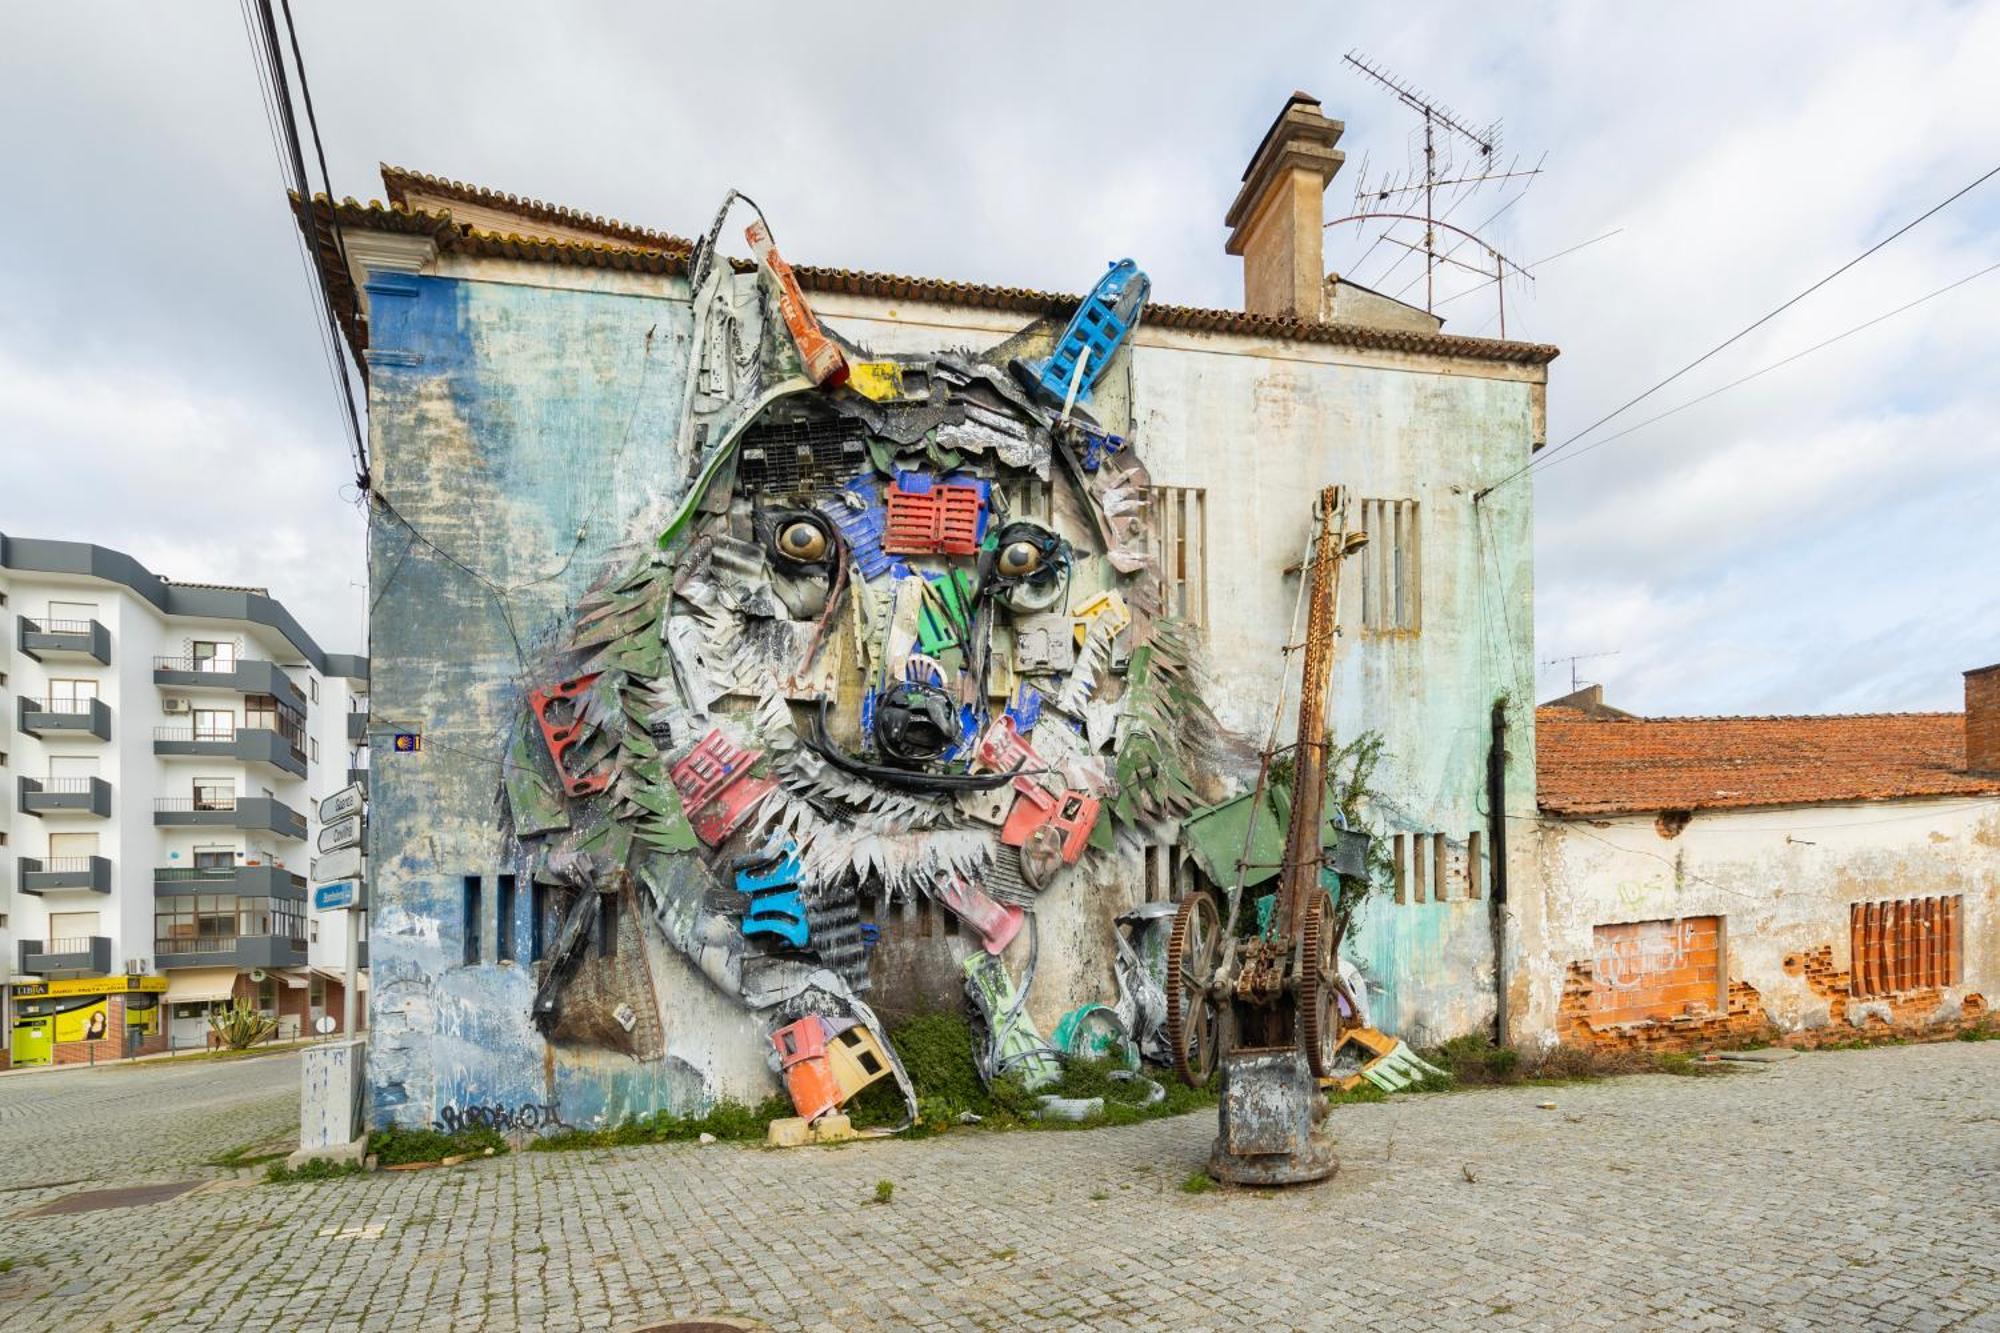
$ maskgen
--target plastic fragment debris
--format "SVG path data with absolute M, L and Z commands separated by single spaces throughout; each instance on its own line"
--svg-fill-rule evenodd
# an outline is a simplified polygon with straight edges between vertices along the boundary
M 936 895 L 939 901 L 978 934 L 987 953 L 995 955 L 1002 953 L 1020 931 L 1024 918 L 1024 911 L 1018 906 L 1004 906 L 996 902 L 977 885 L 961 875 L 955 875 Z
M 775 854 L 758 857 L 749 865 L 739 864 L 736 874 L 736 887 L 750 899 L 743 921 L 742 932 L 745 936 L 768 935 L 782 939 L 794 948 L 804 948 L 810 936 L 805 906 L 797 890 L 802 871 L 794 844 L 788 842 Z
M 749 769 L 762 753 L 735 745 L 719 729 L 711 730 L 695 748 L 672 769 L 672 782 L 680 793 L 697 837 L 710 846 L 718 845 L 746 820 L 753 807 L 776 787 L 770 779 L 750 777 Z
M 567 754 L 584 739 L 585 724 L 580 714 L 580 701 L 600 678 L 601 673 L 593 673 L 531 691 L 529 702 L 565 792 L 573 798 L 599 793 L 609 786 L 612 775 L 608 768 L 581 774 L 570 772 L 566 762 Z
M 1031 384 L 1046 400 L 1060 405 L 1068 401 L 1074 383 L 1085 400 L 1141 316 L 1150 291 L 1150 280 L 1131 258 L 1116 261 L 1079 305 L 1049 358 L 1023 363 L 1022 368 Z M 1077 385 L 1079 366 L 1083 366 L 1081 383 Z
M 809 379 L 823 388 L 837 387 L 848 378 L 848 365 L 839 348 L 826 336 L 806 301 L 792 270 L 776 249 L 767 226 L 761 218 L 746 229 L 746 238 L 758 263 L 770 274 L 777 286 L 779 312 L 797 349 Z
M 986 483 L 939 483 L 920 473 L 906 472 L 898 474 L 886 493 L 887 520 L 882 549 L 890 555 L 972 555 L 977 553 L 984 526 Z

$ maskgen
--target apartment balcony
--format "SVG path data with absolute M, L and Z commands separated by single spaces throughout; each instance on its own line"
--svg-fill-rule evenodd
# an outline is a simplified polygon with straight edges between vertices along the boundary
M 53 891 L 84 890 L 102 894 L 110 894 L 111 862 L 105 857 L 92 855 L 81 857 L 37 858 L 22 856 L 18 858 L 19 886 L 23 893 L 40 894 Z
M 111 713 L 108 705 L 98 699 L 41 699 L 23 696 L 18 701 L 18 728 L 21 732 L 44 738 L 75 738 L 94 737 L 102 742 L 111 740 Z
M 307 770 L 305 756 L 277 731 L 260 728 L 241 728 L 230 731 L 206 731 L 187 725 L 168 725 L 154 728 L 153 753 L 165 757 L 186 757 L 227 760 L 249 764 L 261 764 L 288 776 L 304 778 Z
M 279 801 L 269 797 L 204 796 L 189 798 L 156 798 L 154 824 L 163 827 L 213 827 L 272 832 L 294 840 L 304 840 L 307 835 L 307 822 L 304 816 Z
M 159 969 L 203 967 L 267 968 L 300 967 L 307 964 L 307 941 L 302 938 L 274 935 L 215 935 L 156 940 L 155 959 Z
M 307 878 L 276 865 L 237 865 L 221 867 L 156 867 L 153 872 L 155 895 L 215 893 L 304 900 L 307 894 Z
M 110 632 L 96 620 L 63 620 L 18 616 L 18 648 L 24 655 L 37 660 L 75 661 L 90 660 L 102 665 L 110 665 Z
M 306 696 L 275 663 L 254 659 L 223 659 L 161 656 L 153 658 L 153 674 L 156 685 L 190 689 L 210 689 L 245 694 L 267 694 L 288 702 L 302 714 L 307 708 Z
M 349 712 L 346 716 L 346 737 L 350 745 L 366 744 L 369 713 L 364 712 Z
M 112 942 L 108 937 L 92 936 L 49 940 L 21 940 L 18 945 L 19 973 L 47 977 L 58 974 L 77 973 L 102 976 L 110 973 Z
M 111 815 L 111 785 L 98 777 L 74 778 L 30 778 L 25 776 L 18 779 L 19 810 L 39 817 L 50 814 L 82 814 L 105 818 Z

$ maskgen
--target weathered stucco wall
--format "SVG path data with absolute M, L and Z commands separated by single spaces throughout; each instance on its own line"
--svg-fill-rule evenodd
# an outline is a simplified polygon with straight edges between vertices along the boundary
M 2000 989 L 2000 799 L 1905 801 L 1698 814 L 1672 837 L 1673 824 L 1646 816 L 1546 821 L 1535 838 L 1548 892 L 1545 928 L 1524 944 L 1531 987 L 1523 1031 L 1543 1041 L 1677 1047 L 1771 1035 L 1806 1044 L 1885 1031 L 1945 1030 L 1984 1011 Z M 1915 984 L 1883 994 L 1859 994 L 1853 973 L 1851 904 L 1955 897 L 1961 900 L 1954 928 L 1958 981 L 1939 985 L 1918 971 Z M 1706 917 L 1721 918 L 1721 975 L 1700 977 L 1716 989 L 1679 1016 L 1618 1023 L 1602 1021 L 1610 988 L 1642 988 L 1654 977 L 1678 976 L 1687 959 L 1673 924 Z M 1648 934 L 1598 928 L 1640 922 L 1667 923 Z
M 679 280 L 450 257 L 422 276 L 380 273 L 369 283 L 372 445 L 383 496 L 371 523 L 373 706 L 372 1104 L 377 1122 L 433 1123 L 475 1107 L 591 1125 L 662 1105 L 688 1109 L 723 1096 L 754 1100 L 773 1090 L 761 1024 L 666 949 L 650 949 L 667 1059 L 649 1063 L 549 1046 L 529 1023 L 533 976 L 527 961 L 496 962 L 492 919 L 497 875 L 521 874 L 512 925 L 524 939 L 531 899 L 524 868 L 510 863 L 495 798 L 504 748 L 540 652 L 587 586 L 668 513 L 687 480 L 673 452 L 691 319 Z M 1099 415 L 1133 430 L 1156 484 L 1205 492 L 1209 629 L 1218 713 L 1258 743 L 1269 724 L 1314 488 L 1341 482 L 1360 498 L 1415 501 L 1421 519 L 1421 624 L 1412 631 L 1347 634 L 1337 684 L 1340 736 L 1382 733 L 1381 818 L 1392 831 L 1446 837 L 1463 863 L 1471 833 L 1487 834 L 1485 770 L 1492 700 L 1510 695 L 1509 810 L 1532 810 L 1530 487 L 1517 483 L 1474 505 L 1473 494 L 1525 462 L 1541 432 L 1541 369 L 1144 330 L 1099 392 Z M 1484 872 L 1456 877 L 1445 899 L 1398 903 L 1389 887 L 1367 908 L 1348 952 L 1371 978 L 1379 1026 L 1435 1038 L 1486 1026 L 1495 1007 L 1492 929 Z M 1067 1008 L 1111 996 L 1112 918 L 1147 895 L 1140 861 L 1130 856 L 1060 895 L 1090 894 L 1089 910 L 1051 899 L 1031 1008 L 1044 1033 Z M 882 352 L 992 345 L 1021 329 L 1015 316 L 843 298 L 819 307 L 831 327 Z M 940 912 L 919 943 L 879 951 L 875 965 L 948 978 L 968 946 Z M 488 922 L 469 966 L 463 909 L 465 877 L 482 876 Z M 1517 837 L 1509 873 L 1516 903 L 1532 898 L 1538 861 Z M 1345 621 L 1358 626 L 1358 568 L 1344 589 Z M 395 732 L 422 733 L 421 752 L 396 752 Z M 1008 954 L 1018 975 L 1025 940 Z M 917 923 L 887 919 L 884 935 Z

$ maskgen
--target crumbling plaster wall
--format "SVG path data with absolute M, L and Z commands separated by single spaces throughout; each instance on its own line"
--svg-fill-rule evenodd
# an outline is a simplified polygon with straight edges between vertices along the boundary
M 1546 368 L 1141 327 L 1131 344 L 1127 374 L 1101 389 L 1098 410 L 1114 427 L 1127 417 L 1155 485 L 1202 488 L 1207 496 L 1209 643 L 1216 711 L 1233 730 L 1262 744 L 1284 670 L 1282 653 L 1297 601 L 1301 560 L 1318 487 L 1342 483 L 1358 498 L 1415 499 L 1421 516 L 1421 625 L 1414 634 L 1360 632 L 1358 563 L 1342 579 L 1344 637 L 1334 686 L 1339 737 L 1381 732 L 1386 752 L 1377 780 L 1387 830 L 1489 838 L 1484 789 L 1492 702 L 1509 695 L 1508 810 L 1521 830 L 1533 819 L 1531 487 L 1524 479 L 1474 503 L 1473 495 L 1525 463 L 1544 434 Z M 1486 900 L 1397 905 L 1386 891 L 1370 903 L 1347 950 L 1371 981 L 1378 1022 L 1390 1030 L 1444 1038 L 1489 1027 L 1496 1009 L 1492 931 Z M 888 352 L 943 345 L 989 346 L 1019 329 L 1010 314 L 846 297 L 820 300 L 819 309 L 839 329 Z M 1532 904 L 1539 864 L 1524 838 L 1510 840 L 1510 899 Z M 1295 721 L 1287 710 L 1279 739 L 1289 741 Z
M 1803 1045 L 1892 1029 L 1916 1032 L 1981 1013 L 2000 990 L 2000 799 L 1959 799 L 1844 804 L 1785 809 L 1700 812 L 1672 838 L 1662 834 L 1674 825 L 1649 815 L 1545 820 L 1534 838 L 1548 895 L 1539 931 L 1524 941 L 1528 995 L 1522 1034 L 1548 1044 L 1560 1040 L 1671 1047 L 1773 1034 Z M 1723 917 L 1728 1011 L 1671 1022 L 1598 1028 L 1581 1021 L 1578 990 L 1588 983 L 1596 925 L 1707 916 Z M 1909 993 L 1891 1002 L 1848 999 L 1851 903 L 1962 894 L 1962 984 Z

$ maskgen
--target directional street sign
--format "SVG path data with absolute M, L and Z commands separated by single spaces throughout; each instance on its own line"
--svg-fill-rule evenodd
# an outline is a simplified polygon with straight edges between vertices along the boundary
M 313 882 L 317 884 L 344 879 L 359 879 L 363 877 L 363 864 L 362 849 L 358 846 L 353 846 L 312 858 L 310 870 Z
M 362 812 L 364 797 L 363 789 L 360 784 L 352 784 L 318 802 L 318 818 L 324 825 L 351 815 L 357 815 Z
M 344 880 L 316 886 L 313 891 L 313 909 L 320 912 L 350 909 L 363 906 L 360 885 L 357 880 Z
M 361 816 L 351 815 L 326 824 L 321 828 L 317 841 L 317 848 L 322 854 L 358 845 L 362 841 L 363 827 Z

